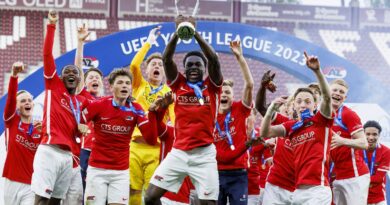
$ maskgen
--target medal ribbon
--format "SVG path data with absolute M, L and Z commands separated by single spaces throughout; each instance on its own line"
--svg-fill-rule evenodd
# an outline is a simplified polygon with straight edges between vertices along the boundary
M 218 122 L 216 122 L 216 127 L 218 131 L 220 136 L 223 137 L 227 137 L 230 148 L 233 150 L 236 148 L 234 147 L 232 137 L 229 131 L 229 125 L 231 118 L 231 112 L 228 112 L 225 117 L 224 123 L 225 129 L 225 134 L 223 134 L 220 127 Z

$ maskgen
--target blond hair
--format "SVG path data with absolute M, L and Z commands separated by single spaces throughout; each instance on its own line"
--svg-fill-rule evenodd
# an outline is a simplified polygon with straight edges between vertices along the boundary
M 330 85 L 337 84 L 342 86 L 348 89 L 349 89 L 349 87 L 346 81 L 342 79 L 337 79 L 333 81 L 332 81 Z
M 229 79 L 225 80 L 224 80 L 222 84 L 222 86 L 228 86 L 232 88 L 233 88 L 234 84 L 234 81 Z

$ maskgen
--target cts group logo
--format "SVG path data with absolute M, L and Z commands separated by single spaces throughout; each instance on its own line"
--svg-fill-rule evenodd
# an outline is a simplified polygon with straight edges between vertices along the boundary
M 345 78 L 347 75 L 347 70 L 342 67 L 333 67 L 329 66 L 331 67 L 325 67 L 323 70 L 324 75 L 328 78 L 333 79 Z

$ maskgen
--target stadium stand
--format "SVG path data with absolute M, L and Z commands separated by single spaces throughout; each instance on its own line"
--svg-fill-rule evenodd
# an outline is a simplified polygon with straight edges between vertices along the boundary
M 305 40 L 310 41 L 335 53 L 338 55 L 347 59 L 361 67 L 387 85 L 390 85 L 390 79 L 385 76 L 390 76 L 390 60 L 385 57 L 390 55 L 390 27 L 366 26 L 359 29 L 353 29 L 345 23 L 324 23 L 305 21 L 298 22 L 286 21 L 278 21 L 259 19 L 247 19 L 243 22 L 245 23 L 266 28 L 296 36 Z M 12 63 L 18 60 L 22 60 L 27 64 L 33 66 L 41 65 L 42 58 L 41 54 L 43 39 L 44 21 L 42 20 L 46 15 L 46 11 L 24 10 L 17 10 L 1 9 L 0 16 L 0 26 L 1 30 L 0 37 L 0 80 L 4 82 L 4 73 L 9 72 Z M 172 16 L 140 15 L 125 15 L 121 18 L 108 18 L 104 14 L 88 13 L 66 12 L 60 12 L 61 18 L 59 22 L 60 52 L 64 53 L 73 49 L 76 47 L 77 40 L 76 27 L 85 22 L 88 26 L 91 33 L 89 40 L 92 41 L 115 32 L 131 29 L 161 22 L 170 22 L 174 20 Z M 268 67 L 276 71 L 283 82 L 289 81 L 299 84 L 299 80 L 293 77 L 277 68 L 273 68 L 258 61 L 249 59 L 252 70 L 255 77 L 261 76 L 264 70 L 258 68 Z M 237 71 L 232 65 L 237 66 L 234 59 L 228 54 L 220 54 L 222 59 L 223 69 L 229 70 L 228 75 Z M 214 18 L 199 18 L 205 20 L 226 21 L 226 19 L 216 17 Z M 0 95 L 4 94 L 4 84 L 0 83 Z M 236 92 L 240 92 L 242 84 L 236 83 Z M 283 84 L 283 93 L 287 93 L 287 86 Z M 240 76 L 235 80 L 240 82 Z

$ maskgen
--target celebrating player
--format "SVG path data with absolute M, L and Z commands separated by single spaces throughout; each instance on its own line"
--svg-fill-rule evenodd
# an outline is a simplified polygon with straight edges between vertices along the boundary
M 220 68 L 218 57 L 215 52 L 199 34 L 195 32 L 195 38 L 203 52 L 193 51 L 187 53 L 183 60 L 183 64 L 185 68 L 185 78 L 178 70 L 177 66 L 173 60 L 173 57 L 178 40 L 177 32 L 173 35 L 164 52 L 163 57 L 164 66 L 166 77 L 175 97 L 175 133 L 176 139 L 172 150 L 156 170 L 151 180 L 145 196 L 145 204 L 160 204 L 160 199 L 166 191 L 177 192 L 179 189 L 184 178 L 188 175 L 192 180 L 199 196 L 203 204 L 215 204 L 218 197 L 218 177 L 215 146 L 213 144 L 213 130 L 223 79 Z M 186 18 L 182 16 L 176 17 L 176 25 L 184 21 L 189 21 L 195 26 L 195 21 L 192 17 Z M 209 76 L 204 80 L 202 79 L 207 65 Z
M 162 57 L 160 53 L 152 53 L 146 60 L 146 70 L 147 80 L 142 75 L 141 68 L 141 64 L 151 46 L 155 44 L 158 37 L 161 26 L 158 26 L 150 31 L 147 41 L 138 52 L 133 59 L 130 66 L 130 71 L 133 77 L 132 86 L 133 90 L 132 95 L 141 106 L 143 109 L 148 110 L 149 106 L 159 97 L 160 97 L 171 90 L 163 81 L 165 77 L 163 66 Z M 159 163 L 160 149 L 160 145 L 150 145 L 146 143 L 138 128 L 136 128 L 133 134 L 133 138 L 130 144 L 130 187 L 130 204 L 137 205 L 141 205 L 141 198 L 142 190 L 147 188 L 150 180 Z M 174 118 L 173 103 L 169 108 L 168 112 L 170 121 L 174 124 Z M 167 116 L 164 121 L 165 123 L 167 120 Z
M 3 118 L 5 123 L 6 131 L 5 135 L 7 152 L 3 173 L 3 177 L 5 178 L 4 187 L 4 204 L 29 205 L 34 203 L 34 194 L 31 189 L 31 181 L 33 170 L 33 162 L 36 151 L 41 140 L 41 122 L 33 121 L 32 115 L 34 107 L 33 98 L 31 94 L 28 91 L 22 90 L 18 92 L 18 74 L 23 71 L 24 67 L 23 62 L 15 62 L 12 67 L 12 74 L 10 78 L 8 90 L 8 95 Z
M 314 72 L 318 80 L 323 95 L 323 99 L 321 103 L 319 112 L 313 115 L 315 108 L 315 97 L 313 92 L 308 88 L 299 88 L 294 95 L 294 110 L 299 113 L 298 120 L 292 120 L 285 122 L 281 125 L 271 126 L 271 119 L 277 109 L 283 101 L 279 98 L 274 100 L 263 119 L 261 130 L 261 137 L 275 137 L 282 136 L 289 137 L 291 145 L 295 157 L 294 161 L 296 185 L 296 189 L 293 194 L 293 204 L 299 205 L 319 204 L 330 205 L 332 196 L 328 180 L 330 141 L 331 141 L 330 130 L 333 122 L 331 108 L 331 100 L 329 87 L 324 76 L 321 72 L 319 61 L 317 57 L 307 56 L 305 51 L 306 62 L 307 66 Z
M 341 79 L 337 79 L 330 84 L 332 104 L 333 111 L 335 116 L 334 124 L 332 128 L 334 134 L 332 138 L 331 149 L 331 157 L 334 164 L 333 172 L 336 176 L 336 179 L 333 183 L 333 200 L 336 205 L 361 205 L 366 204 L 370 180 L 369 170 L 363 160 L 363 158 L 358 149 L 366 149 L 368 145 L 367 140 L 364 134 L 361 122 L 359 116 L 349 108 L 343 104 L 347 96 L 348 86 L 346 82 Z
M 262 202 L 263 205 L 272 204 L 291 204 L 293 195 L 295 188 L 294 155 L 289 138 L 278 137 L 276 140 L 276 145 L 273 158 L 273 165 L 270 169 L 266 181 Z M 273 82 L 275 75 L 270 73 L 272 72 L 268 71 L 263 76 L 259 90 L 256 96 L 256 109 L 259 110 L 261 115 L 264 116 L 267 110 L 266 103 L 266 90 L 270 88 L 270 85 L 275 85 L 271 87 L 277 87 Z M 272 120 L 272 125 L 279 125 L 292 119 L 291 105 L 288 100 L 279 107 L 279 112 L 276 112 Z M 272 91 L 276 91 L 276 89 L 269 89 Z M 284 101 L 284 99 L 280 99 L 280 101 Z
M 43 56 L 44 62 L 45 94 L 44 109 L 44 115 L 42 129 L 42 138 L 41 145 L 38 147 L 33 166 L 34 170 L 32 178 L 32 190 L 36 193 L 35 204 L 59 204 L 61 200 L 65 198 L 65 194 L 69 188 L 72 176 L 73 158 L 72 152 L 79 146 L 75 138 L 78 134 L 77 126 L 80 121 L 80 115 L 81 111 L 88 103 L 85 98 L 76 94 L 77 87 L 80 81 L 80 75 L 79 68 L 74 65 L 68 65 L 62 68 L 61 74 L 61 78 L 58 76 L 52 52 L 54 37 L 58 16 L 55 11 L 50 11 L 48 15 L 49 23 L 47 26 L 47 31 L 44 46 L 44 54 Z
M 85 73 L 81 70 L 80 75 L 81 79 L 83 79 L 79 84 L 78 88 L 80 91 L 80 95 L 84 96 L 87 100 L 91 103 L 97 100 L 102 96 L 103 88 L 103 74 L 99 68 L 90 67 Z M 80 161 L 81 174 L 83 186 L 83 193 L 85 190 L 85 183 L 89 157 L 91 152 L 94 135 L 93 123 L 91 122 L 89 125 L 89 129 L 91 133 L 82 136 L 81 142 Z M 84 54 L 84 44 L 89 35 L 88 28 L 84 22 L 83 26 L 79 27 L 77 31 L 78 41 L 77 45 L 75 61 L 75 65 L 82 69 L 83 64 Z
M 385 189 L 386 179 L 386 174 L 390 169 L 390 149 L 378 141 L 382 130 L 382 128 L 378 122 L 374 121 L 367 121 L 364 125 L 364 132 L 367 138 L 368 144 L 368 150 L 361 150 L 361 154 L 363 155 L 365 163 L 366 163 L 369 169 L 371 177 L 367 203 L 369 205 L 386 205 Z
M 130 100 L 131 92 L 131 75 L 127 70 L 121 69 L 114 69 L 109 76 L 110 90 L 114 96 L 101 99 L 90 104 L 87 108 L 83 110 L 83 117 L 86 122 L 93 121 L 94 123 L 95 139 L 89 162 L 89 167 L 87 173 L 87 181 L 84 201 L 88 204 L 105 204 L 106 200 L 110 204 L 128 204 L 129 192 L 129 149 L 130 137 L 135 127 L 139 127 L 143 135 L 147 139 L 152 138 L 149 136 L 157 136 L 157 124 L 155 112 L 149 112 L 147 119 L 145 116 L 144 111 L 140 105 Z M 79 125 L 80 132 L 86 134 L 88 129 L 87 125 Z
M 217 150 L 217 157 L 220 187 L 218 200 L 218 204 L 227 204 L 227 201 L 232 204 L 247 204 L 248 192 L 247 169 L 247 160 L 248 156 L 246 151 L 249 146 L 246 144 L 247 138 L 245 123 L 246 123 L 246 118 L 251 114 L 252 99 L 253 79 L 248 66 L 243 55 L 242 49 L 239 41 L 231 41 L 230 46 L 231 50 L 239 63 L 241 71 L 243 75 L 245 84 L 244 87 L 242 100 L 237 102 L 233 102 L 233 81 L 225 80 L 222 85 L 222 90 L 219 110 L 217 118 L 216 127 L 215 139 L 214 143 Z

